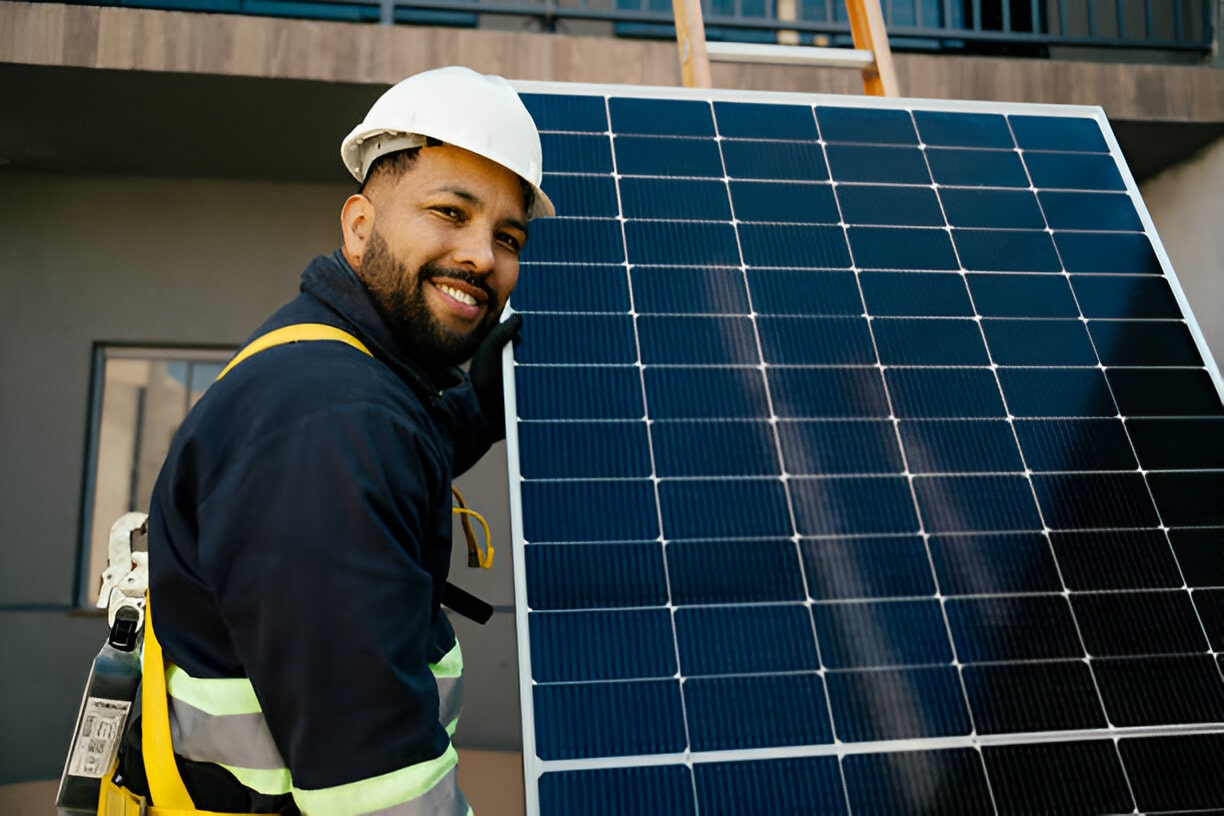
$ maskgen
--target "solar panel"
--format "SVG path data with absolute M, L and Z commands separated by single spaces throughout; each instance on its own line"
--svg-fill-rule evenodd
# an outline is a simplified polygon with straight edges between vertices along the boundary
M 562 216 L 533 224 L 513 305 L 527 321 L 514 360 L 508 422 L 528 812 L 532 814 L 651 814 L 1154 812 L 1224 807 L 1224 410 L 1220 380 L 1100 109 L 596 87 L 523 86 L 543 137 L 547 188 Z

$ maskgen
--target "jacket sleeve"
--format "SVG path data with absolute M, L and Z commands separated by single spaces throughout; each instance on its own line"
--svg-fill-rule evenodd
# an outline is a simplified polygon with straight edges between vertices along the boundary
M 382 803 L 419 793 L 420 777 L 412 768 L 434 768 L 454 752 L 438 719 L 438 697 L 427 654 L 434 608 L 434 582 L 426 565 L 449 553 L 449 523 L 440 531 L 433 508 L 448 506 L 446 462 L 433 443 L 404 417 L 376 405 L 348 405 L 298 419 L 244 453 L 244 466 L 229 468 L 199 510 L 201 564 L 274 741 L 292 776 L 294 795 L 304 813 L 339 813 L 334 804 L 360 802 L 359 791 L 378 793 Z M 410 780 L 396 793 L 396 780 Z
M 470 381 L 465 380 L 463 384 L 447 390 L 445 396 L 455 417 L 453 433 L 455 444 L 455 451 L 452 475 L 457 477 L 469 470 L 489 449 L 493 444 L 506 437 L 502 417 L 490 418 L 483 412 Z

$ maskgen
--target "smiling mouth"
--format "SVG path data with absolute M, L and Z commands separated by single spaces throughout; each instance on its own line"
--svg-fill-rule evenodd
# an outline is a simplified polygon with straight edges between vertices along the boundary
M 435 281 L 435 286 L 441 291 L 457 301 L 469 306 L 477 306 L 478 302 L 474 296 L 457 288 L 444 283 Z

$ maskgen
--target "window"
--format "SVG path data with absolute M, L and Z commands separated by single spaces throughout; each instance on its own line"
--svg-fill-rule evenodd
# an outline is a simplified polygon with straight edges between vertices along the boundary
M 173 436 L 186 415 L 234 353 L 232 349 L 164 348 L 100 345 L 95 348 L 92 382 L 93 390 L 89 422 L 89 451 L 85 484 L 82 532 L 82 579 L 78 592 L 79 606 L 94 606 L 99 594 L 101 573 L 107 565 L 109 528 L 123 513 L 134 510 L 148 512 L 152 490 Z

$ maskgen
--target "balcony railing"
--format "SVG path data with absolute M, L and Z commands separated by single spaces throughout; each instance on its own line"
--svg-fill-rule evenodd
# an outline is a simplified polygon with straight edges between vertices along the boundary
M 1212 0 L 881 0 L 892 45 L 899 50 L 949 50 L 1040 55 L 1055 46 L 1138 49 L 1208 53 L 1213 47 Z M 95 0 L 89 4 L 129 6 L 357 21 L 475 26 L 481 14 L 532 17 L 543 30 L 556 30 L 568 20 L 612 22 L 617 35 L 672 37 L 672 0 Z M 850 45 L 850 30 L 844 0 L 702 0 L 709 39 L 776 42 L 783 31 L 787 41 L 823 45 Z

